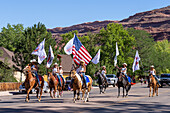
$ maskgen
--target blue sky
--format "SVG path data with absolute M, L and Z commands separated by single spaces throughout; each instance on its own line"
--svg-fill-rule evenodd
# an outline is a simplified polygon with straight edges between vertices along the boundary
M 24 25 L 24 27 L 28 27 L 32 26 L 37 23 L 40 22 L 46 25 L 47 28 L 62 27 L 70 26 L 73 25 L 85 22 L 90 22 L 98 20 L 121 20 L 137 13 L 150 10 L 165 7 L 169 5 L 170 5 L 170 0 L 0 0 L 0 28 L 5 27 L 6 27 L 7 23 L 13 24 L 17 24 L 19 23 Z

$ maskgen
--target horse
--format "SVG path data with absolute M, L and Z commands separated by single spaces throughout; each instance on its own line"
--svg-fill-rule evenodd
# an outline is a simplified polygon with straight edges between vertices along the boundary
M 149 86 L 150 87 L 149 92 L 149 98 L 151 95 L 151 89 L 153 89 L 152 93 L 152 97 L 155 96 L 155 92 L 156 92 L 156 96 L 158 96 L 158 90 L 159 86 L 155 78 L 151 73 L 149 77 L 150 81 Z
M 55 98 L 55 94 L 56 94 L 58 88 L 59 93 L 58 97 L 60 98 L 61 95 L 62 95 L 62 92 L 65 86 L 64 86 L 65 85 L 64 82 L 63 82 L 64 80 L 62 81 L 61 79 L 61 84 L 62 84 L 62 86 L 59 85 L 59 81 L 57 80 L 58 78 L 55 77 L 55 76 L 53 76 L 53 74 L 51 72 L 48 73 L 49 74 L 49 88 L 50 88 L 50 96 L 51 98 Z M 53 95 L 52 95 L 52 90 L 53 90 Z M 54 90 L 53 89 L 54 89 Z
M 38 96 L 39 92 L 39 86 L 38 88 L 39 84 L 38 86 L 38 80 L 36 80 L 35 76 L 34 78 L 32 72 L 31 71 L 31 67 L 32 66 L 28 65 L 24 68 L 24 71 L 28 72 L 26 74 L 26 78 L 24 83 L 25 85 L 25 87 L 27 94 L 25 101 L 28 102 L 29 102 L 30 99 L 29 94 L 33 87 L 34 88 L 38 91 L 36 91 L 37 95 L 36 97 L 40 100 L 37 101 L 41 101 L 41 98 L 44 84 L 44 80 L 42 76 L 38 76 L 41 77 L 40 84 L 41 84 L 40 89 L 41 89 L 40 92 L 40 96 Z
M 74 104 L 76 101 L 76 92 L 77 94 L 77 100 L 81 99 L 80 98 L 80 91 L 82 91 L 82 100 L 84 100 L 84 102 L 88 102 L 89 100 L 89 92 L 91 91 L 92 85 L 92 78 L 90 76 L 86 75 L 89 79 L 89 82 L 87 84 L 87 89 L 84 87 L 82 87 L 82 83 L 83 85 L 81 78 L 76 72 L 75 70 L 71 70 L 70 75 L 71 73 L 71 78 L 74 79 L 73 86 L 74 95 L 73 100 Z M 86 98 L 84 98 L 85 94 L 86 92 Z
M 96 71 L 94 75 L 95 78 L 97 75 L 98 78 L 98 82 L 100 91 L 100 95 L 102 93 L 105 93 L 107 86 L 106 80 L 105 82 L 103 75 L 102 77 L 102 74 L 98 71 Z
M 123 97 L 127 97 L 128 95 L 128 93 L 131 87 L 131 84 L 128 84 L 128 83 L 124 76 L 121 72 L 120 69 L 117 74 L 118 79 L 117 84 L 118 90 L 118 94 L 117 98 L 119 98 L 120 94 L 120 87 L 124 88 L 123 89 Z M 126 88 L 126 96 L 124 95 L 124 91 Z

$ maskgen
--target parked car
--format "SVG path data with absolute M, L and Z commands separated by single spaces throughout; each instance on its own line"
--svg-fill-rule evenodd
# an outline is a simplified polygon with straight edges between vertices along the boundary
M 71 77 L 69 76 L 65 78 L 66 82 L 65 86 L 65 90 L 68 90 L 68 86 L 70 85 L 71 81 Z
M 45 80 L 44 82 L 43 91 L 44 93 L 48 93 L 49 91 L 49 87 L 47 82 Z M 25 86 L 24 82 L 23 84 L 19 86 L 19 92 L 24 93 L 26 93 Z M 33 89 L 29 92 L 32 94 L 32 93 L 36 93 L 36 92 L 35 88 L 31 88 Z
M 170 85 L 170 74 L 161 74 L 160 79 L 161 86 L 162 88 L 165 82 L 167 84 Z
M 108 84 L 109 85 L 113 85 L 114 88 L 116 84 L 118 80 L 118 79 L 115 74 L 107 74 L 106 77 Z

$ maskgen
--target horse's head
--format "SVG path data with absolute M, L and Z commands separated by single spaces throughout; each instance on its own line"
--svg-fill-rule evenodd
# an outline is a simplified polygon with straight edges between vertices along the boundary
M 70 77 L 74 79 L 76 76 L 76 70 L 74 69 L 70 71 Z
M 97 70 L 93 76 L 95 77 L 100 75 L 100 70 Z
M 29 64 L 22 70 L 26 72 L 31 72 L 31 66 Z
M 119 83 L 121 81 L 123 81 L 123 74 L 122 73 L 118 73 L 117 75 Z
M 52 72 L 48 72 L 48 77 L 51 76 L 52 76 Z

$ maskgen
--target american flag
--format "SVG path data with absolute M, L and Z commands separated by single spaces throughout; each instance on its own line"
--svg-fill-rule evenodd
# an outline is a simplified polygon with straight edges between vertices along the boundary
M 85 65 L 86 65 L 91 61 L 92 57 L 91 56 L 86 49 L 79 40 L 76 35 L 74 35 L 73 46 L 72 50 L 73 58 L 74 62 L 77 64 L 81 63 L 80 62 L 80 60 L 84 60 L 85 61 Z

